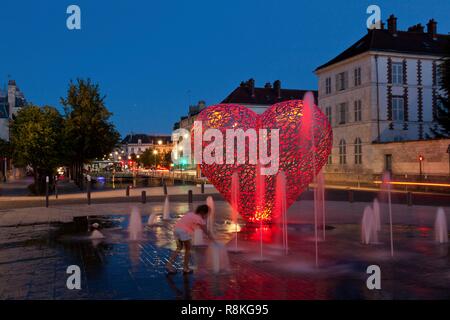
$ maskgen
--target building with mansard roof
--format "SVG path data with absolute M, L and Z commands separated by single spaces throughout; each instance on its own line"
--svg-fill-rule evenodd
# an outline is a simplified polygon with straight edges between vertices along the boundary
M 429 148 L 430 144 L 425 141 L 431 137 L 430 129 L 435 123 L 440 91 L 440 76 L 439 67 L 448 49 L 450 35 L 438 33 L 437 22 L 431 18 L 425 27 L 420 24 L 411 27 L 404 31 L 398 29 L 396 16 L 390 15 L 386 28 L 368 30 L 366 34 L 347 49 L 315 70 L 319 83 L 319 106 L 327 116 L 333 128 L 333 150 L 326 169 L 330 176 L 346 176 L 350 173 L 359 174 L 379 174 L 385 170 L 398 174 L 409 174 L 414 175 L 419 173 L 419 155 L 425 158 L 423 165 L 428 169 L 430 174 L 448 174 L 447 142 L 434 142 L 435 148 Z

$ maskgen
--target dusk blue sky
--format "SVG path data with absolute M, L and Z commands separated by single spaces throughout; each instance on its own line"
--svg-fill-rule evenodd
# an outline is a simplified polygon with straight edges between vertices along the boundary
M 381 6 L 383 21 L 392 13 L 398 17 L 399 30 L 421 22 L 424 26 L 431 17 L 437 20 L 439 33 L 448 33 L 450 29 L 450 1 L 435 0 L 369 1 L 353 0 L 337 1 L 231 0 L 179 1 L 153 0 L 101 1 L 97 0 L 47 1 L 0 0 L 0 84 L 3 89 L 9 75 L 15 79 L 29 101 L 39 105 L 52 105 L 61 109 L 59 98 L 65 95 L 69 80 L 88 77 L 99 83 L 108 108 L 114 113 L 113 120 L 122 136 L 131 131 L 138 133 L 170 133 L 174 122 L 187 112 L 188 105 L 203 99 L 210 105 L 220 102 L 243 80 L 253 77 L 259 87 L 280 78 L 284 88 L 317 89 L 317 80 L 313 70 L 352 44 L 366 33 L 367 8 L 371 3 Z M 82 15 L 82 31 L 69 31 L 66 27 L 66 7 L 71 4 L 80 5 Z

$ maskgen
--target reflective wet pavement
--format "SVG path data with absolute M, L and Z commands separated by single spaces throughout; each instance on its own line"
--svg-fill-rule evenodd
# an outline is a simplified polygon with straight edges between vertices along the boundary
M 330 222 L 325 241 L 319 242 L 319 268 L 315 267 L 314 235 L 312 226 L 306 221 L 291 219 L 289 227 L 289 253 L 286 257 L 273 241 L 279 238 L 279 232 L 274 228 L 264 228 L 262 252 L 264 262 L 261 262 L 260 232 L 259 228 L 244 228 L 238 238 L 238 246 L 243 252 L 229 255 L 231 269 L 228 273 L 215 274 L 207 267 L 207 247 L 196 248 L 191 259 L 196 272 L 192 275 L 184 276 L 179 273 L 173 276 L 166 276 L 164 265 L 174 246 L 172 231 L 173 222 L 159 221 L 156 226 L 145 228 L 143 239 L 138 241 L 129 241 L 127 231 L 128 215 L 124 214 L 98 217 L 90 217 L 89 223 L 98 222 L 105 239 L 99 240 L 88 240 L 84 223 L 46 223 L 17 226 L 0 227 L 0 299 L 7 299 L 450 299 L 450 264 L 449 245 L 438 245 L 432 241 L 432 228 L 417 224 L 398 224 L 394 226 L 395 258 L 390 258 L 388 225 L 383 225 L 378 244 L 369 246 L 360 244 L 360 230 L 358 224 L 347 221 L 340 223 Z M 229 242 L 228 247 L 233 248 L 234 244 L 231 226 L 225 222 L 227 216 L 225 203 L 217 203 L 218 210 L 217 227 L 222 242 Z M 82 269 L 81 290 L 69 290 L 66 286 L 67 275 L 66 270 L 69 265 L 78 265 Z M 367 267 L 373 263 L 381 267 L 381 290 L 368 290 L 366 286 Z M 186 211 L 186 205 L 174 206 L 174 218 Z M 143 223 L 149 216 L 143 215 Z

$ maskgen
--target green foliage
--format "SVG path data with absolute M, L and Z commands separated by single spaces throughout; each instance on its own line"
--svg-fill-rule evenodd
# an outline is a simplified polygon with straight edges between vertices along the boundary
M 0 157 L 5 157 L 10 158 L 12 154 L 12 148 L 10 142 L 6 141 L 2 139 L 0 139 Z
M 98 84 L 92 83 L 90 79 L 84 80 L 79 78 L 76 83 L 70 82 L 66 98 L 61 98 L 61 103 L 64 107 L 66 116 L 66 123 L 64 133 L 68 158 L 70 163 L 75 163 L 82 164 L 109 153 L 117 145 L 120 136 L 113 124 L 109 121 L 112 113 L 107 110 L 104 103 L 105 97 L 101 96 Z
M 140 156 L 139 162 L 145 166 L 143 167 L 152 167 L 159 163 L 160 158 L 157 154 L 156 157 L 153 153 L 155 149 L 146 149 Z
M 446 138 L 450 137 L 450 41 L 447 47 L 447 52 L 439 69 L 441 76 L 441 80 L 439 84 L 441 89 L 442 94 L 438 97 L 439 105 L 436 114 L 436 120 L 437 124 L 431 130 L 434 136 L 438 138 Z
M 153 151 L 157 149 L 147 149 L 140 155 L 139 162 L 140 163 L 146 167 L 153 167 L 156 165 L 160 165 L 168 168 L 170 167 L 171 159 L 171 153 L 169 152 L 163 153 L 159 152 L 155 155 Z
M 33 169 L 35 176 L 35 184 L 40 188 L 36 191 L 42 191 L 43 182 L 46 175 L 52 177 L 56 168 L 62 162 L 64 154 L 61 146 L 63 141 L 62 134 L 64 124 L 64 120 L 60 114 L 55 108 L 47 106 L 41 108 L 37 106 L 31 105 L 20 110 L 11 125 L 11 140 L 13 161 L 16 166 L 23 167 L 30 165 Z

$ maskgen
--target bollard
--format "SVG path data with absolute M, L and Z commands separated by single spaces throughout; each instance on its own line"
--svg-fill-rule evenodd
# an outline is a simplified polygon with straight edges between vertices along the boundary
M 126 189 L 126 196 L 129 197 L 130 195 L 130 186 L 128 185 Z
M 204 194 L 205 192 L 205 184 L 203 181 L 201 184 L 201 193 Z
M 188 193 L 188 203 L 191 203 L 189 204 L 193 203 L 193 195 L 192 190 L 189 190 Z
M 87 175 L 87 202 L 89 206 L 91 203 L 91 176 L 89 175 Z
M 49 178 L 50 177 L 46 176 L 46 207 L 49 207 Z
M 167 195 L 168 194 L 166 182 L 164 180 L 163 185 L 164 196 L 165 195 Z
M 351 203 L 353 203 L 354 199 L 354 194 L 353 190 L 349 189 L 348 190 L 348 201 Z
M 142 191 L 141 196 L 142 203 L 145 204 L 146 202 L 146 191 Z
M 57 180 L 58 182 L 57 177 L 55 177 L 55 185 L 54 183 L 55 187 L 55 198 L 58 199 L 58 195 Z
M 412 194 L 413 193 L 409 192 L 407 194 L 407 204 L 408 206 L 412 206 L 413 204 Z

